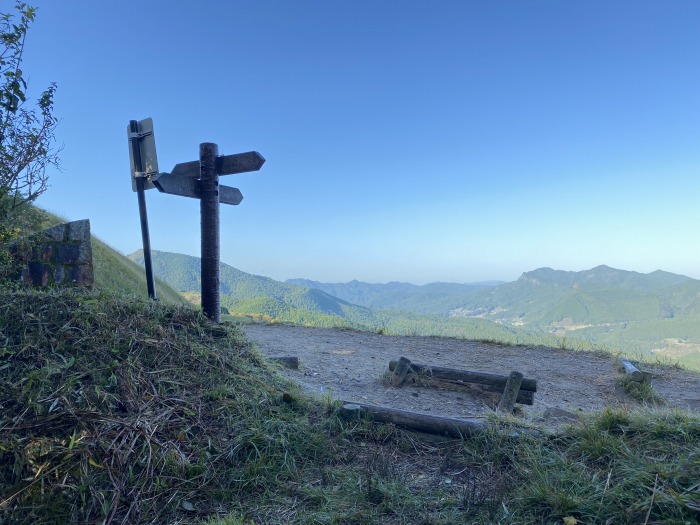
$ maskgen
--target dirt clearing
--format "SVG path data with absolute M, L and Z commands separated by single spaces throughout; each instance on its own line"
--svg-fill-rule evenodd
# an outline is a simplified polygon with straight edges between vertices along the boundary
M 538 388 L 533 406 L 519 405 L 523 417 L 534 420 L 555 419 L 563 414 L 562 410 L 573 414 L 594 412 L 609 406 L 639 406 L 637 402 L 624 395 L 616 385 L 616 379 L 623 375 L 617 370 L 615 357 L 610 355 L 530 346 L 509 346 L 458 339 L 431 337 L 391 336 L 341 329 L 254 324 L 243 326 L 246 335 L 265 356 L 298 356 L 299 370 L 283 369 L 283 374 L 314 394 L 349 401 L 374 404 L 429 414 L 470 419 L 482 417 L 493 410 L 500 396 L 460 387 L 446 389 L 412 383 L 399 388 L 388 386 L 383 377 L 388 371 L 389 361 L 404 356 L 414 362 L 436 366 L 507 375 L 514 370 L 522 372 L 526 378 L 536 379 Z M 685 410 L 700 411 L 700 374 L 661 365 L 644 365 L 644 369 L 654 373 L 653 384 L 656 391 L 665 398 L 669 406 L 676 406 Z

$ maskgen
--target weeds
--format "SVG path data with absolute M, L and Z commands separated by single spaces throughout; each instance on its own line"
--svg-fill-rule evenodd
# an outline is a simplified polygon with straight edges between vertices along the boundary
M 630 376 L 626 375 L 617 379 L 617 384 L 632 398 L 643 403 L 658 405 L 663 405 L 666 401 L 663 397 L 656 392 L 650 382 L 641 382 L 633 380 Z

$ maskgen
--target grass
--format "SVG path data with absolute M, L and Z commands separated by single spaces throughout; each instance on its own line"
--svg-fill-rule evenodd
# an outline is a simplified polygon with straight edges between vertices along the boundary
M 510 434 L 515 417 L 503 422 L 495 418 L 491 430 L 464 441 L 430 442 L 391 426 L 340 419 L 333 404 L 310 400 L 276 375 L 235 326 L 213 324 L 188 307 L 153 303 L 107 292 L 52 291 L 0 290 L 0 524 L 125 523 L 183 523 L 215 525 L 288 524 L 398 524 L 445 525 L 457 523 L 550 524 L 574 523 L 589 524 L 697 523 L 700 518 L 700 418 L 689 414 L 665 410 L 636 412 L 606 411 L 557 433 L 540 436 Z
M 665 403 L 665 399 L 656 392 L 650 382 L 639 382 L 632 379 L 629 375 L 621 376 L 617 381 L 618 385 L 631 397 L 636 400 L 643 403 L 655 405 L 661 405 Z
M 126 257 L 117 252 L 101 241 L 93 236 L 92 240 L 93 260 L 95 287 L 101 290 L 116 293 L 132 295 L 138 297 L 147 297 L 147 288 L 144 269 Z M 175 304 L 188 304 L 184 297 L 159 279 L 156 279 L 156 295 L 159 301 Z

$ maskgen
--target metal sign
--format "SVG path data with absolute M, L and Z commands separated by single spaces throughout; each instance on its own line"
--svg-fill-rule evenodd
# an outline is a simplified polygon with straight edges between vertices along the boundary
M 155 187 L 152 183 L 150 179 L 158 174 L 158 165 L 154 132 L 152 118 L 147 118 L 137 122 L 137 130 L 133 131 L 131 125 L 127 126 L 127 132 L 130 146 L 129 148 L 132 183 L 132 189 L 135 193 L 137 190 L 136 178 L 144 178 L 144 189 L 151 189 Z M 133 141 L 137 143 L 139 153 L 134 153 Z M 134 156 L 140 154 L 140 166 L 138 160 Z

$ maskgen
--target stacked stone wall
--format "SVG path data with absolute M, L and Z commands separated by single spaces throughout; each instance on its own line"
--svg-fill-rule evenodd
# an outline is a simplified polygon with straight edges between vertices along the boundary
M 11 243 L 10 251 L 16 263 L 21 268 L 17 276 L 21 282 L 29 286 L 40 287 L 55 285 L 62 286 L 79 286 L 89 288 L 93 287 L 94 277 L 89 219 L 59 225 Z

